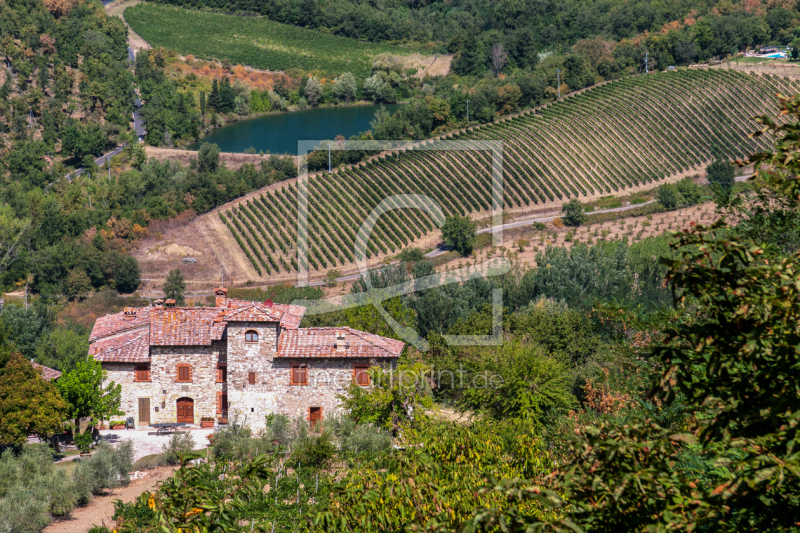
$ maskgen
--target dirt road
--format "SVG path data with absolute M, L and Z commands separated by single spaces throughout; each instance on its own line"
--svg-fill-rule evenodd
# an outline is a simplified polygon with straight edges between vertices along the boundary
M 140 494 L 155 487 L 157 483 L 170 477 L 175 469 L 174 467 L 161 467 L 150 471 L 145 478 L 131 482 L 130 486 L 117 488 L 105 495 L 95 496 L 90 503 L 85 506 L 74 509 L 69 518 L 55 521 L 44 529 L 42 533 L 84 533 L 96 525 L 102 525 L 111 526 L 113 522 L 112 517 L 114 513 L 114 500 L 119 499 L 126 503 L 134 501 Z

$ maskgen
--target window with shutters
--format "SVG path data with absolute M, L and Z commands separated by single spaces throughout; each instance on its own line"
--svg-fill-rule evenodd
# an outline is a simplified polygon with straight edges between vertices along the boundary
M 228 408 L 228 402 L 227 393 L 223 392 L 217 392 L 217 414 L 224 416 L 228 415 L 227 414 Z
M 370 380 L 368 372 L 370 366 L 367 364 L 353 364 L 353 378 L 356 383 L 360 386 L 367 386 L 370 384 Z
M 227 364 L 217 364 L 217 374 L 216 383 L 225 383 L 227 380 Z
M 135 367 L 134 382 L 147 382 L 151 381 L 150 374 L 150 364 L 136 364 Z
M 247 342 L 251 342 L 253 343 L 258 342 L 259 337 L 257 332 L 254 330 L 249 330 L 245 332 L 245 341 Z
M 248 375 L 248 383 L 252 385 L 256 384 L 256 373 L 254 372 L 249 372 Z
M 308 370 L 307 365 L 301 364 L 292 365 L 291 369 L 290 384 L 299 386 L 308 384 L 307 382 Z
M 192 382 L 191 375 L 191 366 L 188 364 L 179 364 L 177 367 L 177 377 L 176 382 Z

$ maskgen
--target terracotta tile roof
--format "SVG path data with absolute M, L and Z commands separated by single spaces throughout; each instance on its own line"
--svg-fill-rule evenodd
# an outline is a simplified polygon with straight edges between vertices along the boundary
M 281 313 L 280 324 L 283 329 L 297 329 L 299 326 L 306 311 L 306 307 L 298 305 L 282 304 L 274 304 L 273 308 L 277 311 Z
M 113 335 L 150 325 L 150 318 L 151 308 L 147 307 L 143 308 L 132 308 L 136 316 L 125 316 L 125 311 L 104 316 L 97 319 L 95 323 L 89 339 L 90 342 Z
M 62 374 L 61 372 L 51 368 L 45 366 L 35 362 L 36 361 L 31 360 L 31 365 L 36 369 L 41 370 L 42 377 L 46 380 L 50 381 L 58 379 Z
M 89 352 L 95 360 L 103 362 L 150 362 L 150 334 L 146 331 L 135 331 L 108 339 L 98 340 L 90 346 Z
M 225 321 L 279 322 L 281 317 L 281 312 L 272 307 L 268 307 L 263 304 L 254 302 L 247 302 L 239 300 L 228 300 L 228 307 L 222 316 Z
M 151 310 L 150 331 L 150 346 L 205 346 L 210 345 L 215 333 L 221 336 L 220 328 L 215 328 L 215 320 L 221 313 L 221 309 L 212 307 L 208 308 L 200 307 L 178 307 L 174 308 L 155 308 Z
M 340 328 L 303 328 L 283 331 L 280 335 L 277 357 L 294 358 L 392 358 L 399 357 L 405 345 L 403 342 L 352 329 L 348 327 Z M 339 332 L 344 334 L 344 348 L 337 349 L 337 343 L 342 344 L 338 337 Z

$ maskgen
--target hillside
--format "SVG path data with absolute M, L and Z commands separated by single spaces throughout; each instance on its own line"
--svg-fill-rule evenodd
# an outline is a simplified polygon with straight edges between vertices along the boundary
M 238 64 L 274 71 L 298 68 L 306 71 L 317 70 L 334 75 L 349 71 L 358 76 L 366 76 L 370 74 L 374 58 L 384 52 L 408 56 L 412 52 L 402 47 L 379 44 L 370 44 L 351 39 L 273 22 L 265 18 L 243 17 L 143 3 L 125 10 L 124 17 L 132 29 L 154 47 L 166 47 L 185 55 L 191 54 L 199 58 L 225 60 Z
M 716 159 L 735 158 L 766 147 L 766 141 L 747 138 L 754 127 L 752 116 L 776 112 L 774 94 L 796 91 L 795 82 L 768 76 L 754 76 L 728 71 L 684 72 L 635 77 L 597 87 L 552 105 L 493 124 L 449 137 L 466 141 L 502 141 L 504 145 L 504 208 L 506 218 L 557 207 L 569 197 L 586 201 L 601 196 L 622 194 L 674 180 Z M 326 269 L 352 267 L 355 235 L 365 218 L 381 199 L 393 194 L 416 193 L 435 198 L 446 214 L 468 214 L 478 220 L 491 216 L 490 152 L 440 152 L 420 150 L 382 156 L 359 167 L 311 176 L 309 183 L 309 271 L 312 276 Z M 218 256 L 240 266 L 239 279 L 274 278 L 296 273 L 297 184 L 293 181 L 271 186 L 200 217 L 197 222 Z M 438 234 L 431 219 L 419 211 L 402 210 L 386 214 L 379 223 L 367 250 L 373 262 L 414 243 L 432 246 Z

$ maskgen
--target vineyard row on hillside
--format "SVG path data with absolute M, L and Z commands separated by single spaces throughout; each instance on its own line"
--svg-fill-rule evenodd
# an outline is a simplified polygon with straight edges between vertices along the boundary
M 597 87 L 520 116 L 452 136 L 446 138 L 479 143 L 502 141 L 504 173 L 503 203 L 509 209 L 595 195 L 616 194 L 636 185 L 655 184 L 669 176 L 718 159 L 735 159 L 767 147 L 768 140 L 747 137 L 755 127 L 753 116 L 776 113 L 776 93 L 797 92 L 798 82 L 771 76 L 754 76 L 735 71 L 716 70 L 663 73 L 628 78 Z M 435 151 L 436 141 L 422 150 L 411 150 L 381 157 L 364 165 L 310 177 L 308 189 L 309 271 L 340 267 L 353 263 L 356 232 L 368 215 L 383 199 L 398 194 L 422 194 L 437 200 L 445 214 L 487 214 L 491 211 L 492 153 L 488 150 Z M 297 272 L 297 187 L 293 184 L 266 191 L 258 197 L 229 204 L 219 214 L 259 274 Z M 394 253 L 435 229 L 432 218 L 419 209 L 399 209 L 381 216 L 365 253 L 370 257 Z

